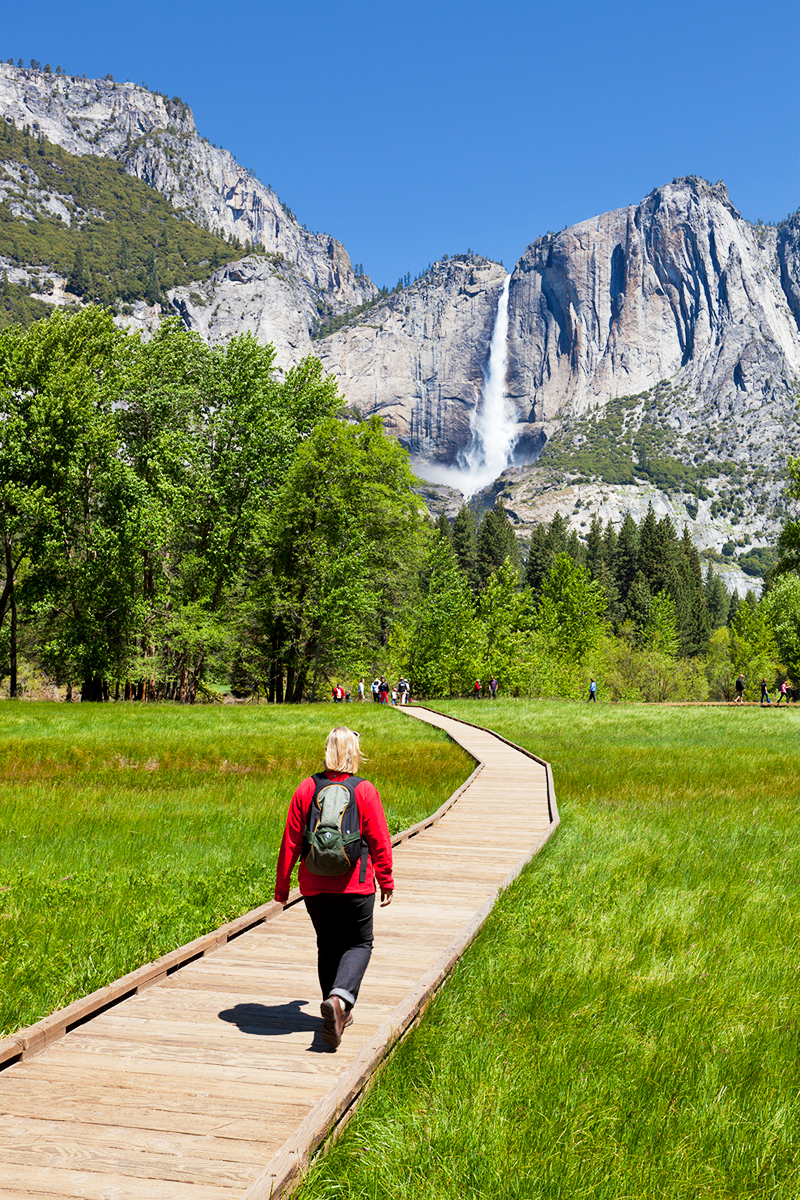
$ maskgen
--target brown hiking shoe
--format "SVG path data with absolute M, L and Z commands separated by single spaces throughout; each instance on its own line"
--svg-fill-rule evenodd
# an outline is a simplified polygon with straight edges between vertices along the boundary
M 320 1009 L 323 1020 L 322 1033 L 322 1040 L 334 1049 L 338 1047 L 341 1041 L 342 1033 L 348 1021 L 341 1001 L 338 996 L 332 996 L 322 1001 Z

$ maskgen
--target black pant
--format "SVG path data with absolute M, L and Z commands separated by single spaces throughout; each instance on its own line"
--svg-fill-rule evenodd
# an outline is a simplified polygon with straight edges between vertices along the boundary
M 316 933 L 318 956 L 318 973 L 323 999 L 336 994 L 350 1007 L 355 1004 L 361 983 L 371 957 L 373 942 L 373 914 L 375 893 L 367 895 L 325 894 L 305 897 L 305 904 Z

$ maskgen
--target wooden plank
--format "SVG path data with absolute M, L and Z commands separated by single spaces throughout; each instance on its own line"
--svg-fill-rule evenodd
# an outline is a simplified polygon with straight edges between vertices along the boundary
M 188 1095 L 166 1096 L 161 1092 L 134 1093 L 134 1099 L 141 1099 L 141 1104 L 130 1104 L 126 1098 L 132 1093 L 121 1088 L 115 1103 L 98 1091 L 85 1088 L 70 1091 L 62 1087 L 60 1094 L 39 1084 L 32 1092 L 4 1096 L 4 1117 L 41 1118 L 43 1111 L 57 1112 L 59 1121 L 69 1122 L 72 1129 L 81 1124 L 181 1133 L 257 1142 L 262 1146 L 271 1133 L 276 1116 L 280 1117 L 280 1127 L 292 1129 L 304 1118 L 311 1106 L 311 1101 L 270 1105 L 261 1117 L 243 1118 L 241 1102 L 224 1106 L 216 1096 L 213 1112 L 204 1111 L 198 1103 L 191 1107 Z M 49 1103 L 58 1107 L 46 1108 Z
M 0 1116 L 0 1132 L 3 1138 L 3 1154 L 10 1149 L 25 1150 L 45 1144 L 61 1147 L 68 1142 L 70 1147 L 83 1147 L 87 1162 L 95 1148 L 103 1155 L 106 1147 L 120 1149 L 126 1154 L 174 1155 L 198 1162 L 210 1159 L 217 1163 L 264 1164 L 270 1156 L 264 1148 L 264 1130 L 259 1141 L 232 1138 L 218 1134 L 200 1134 L 175 1130 L 166 1133 L 162 1130 L 140 1125 L 135 1126 L 60 1120 L 49 1118 L 18 1115 Z M 288 1131 L 296 1124 L 291 1115 L 281 1114 L 283 1120 L 276 1123 Z
M 127 1178 L 113 1170 L 109 1173 L 91 1170 L 55 1168 L 45 1165 L 31 1169 L 29 1165 L 6 1160 L 0 1149 L 0 1175 L 5 1187 L 16 1188 L 24 1195 L 28 1194 L 38 1198 L 55 1197 L 59 1200 L 141 1200 L 155 1200 L 239 1200 L 242 1190 L 238 1187 L 181 1182 L 168 1179 L 159 1180 L 157 1186 L 148 1192 L 143 1190 L 141 1180 L 134 1178 Z
M 116 1186 L 120 1178 L 128 1177 L 148 1181 L 145 1194 L 161 1196 L 162 1183 L 211 1184 L 240 1189 L 248 1186 L 253 1176 L 253 1167 L 203 1158 L 203 1162 L 182 1160 L 172 1153 L 158 1154 L 151 1152 L 146 1155 L 120 1147 L 104 1147 L 75 1143 L 63 1144 L 39 1138 L 34 1147 L 4 1145 L 0 1151 L 0 1179 L 5 1170 L 13 1166 L 32 1168 L 36 1171 L 42 1168 L 78 1171 L 82 1174 L 99 1173 L 111 1176 Z

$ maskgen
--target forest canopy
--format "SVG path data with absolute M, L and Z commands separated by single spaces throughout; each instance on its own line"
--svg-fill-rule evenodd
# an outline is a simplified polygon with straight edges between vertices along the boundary
M 378 417 L 358 422 L 314 356 L 284 374 L 275 367 L 274 350 L 245 335 L 213 348 L 169 318 L 151 340 L 118 329 L 107 309 L 89 306 L 0 332 L 0 579 L 0 673 L 15 697 L 35 673 L 85 699 L 212 700 L 229 690 L 239 696 L 293 702 L 319 697 L 332 681 L 350 683 L 373 672 L 407 676 L 419 697 L 473 693 L 495 675 L 503 694 L 581 696 L 594 676 L 601 698 L 646 700 L 731 698 L 738 673 L 753 686 L 800 680 L 800 593 L 797 586 L 797 522 L 788 521 L 762 598 L 730 596 L 710 563 L 704 571 L 690 536 L 650 510 L 639 525 L 627 514 L 619 530 L 594 518 L 583 540 L 560 515 L 534 529 L 523 545 L 501 501 L 481 514 L 465 504 L 451 522 L 443 512 L 434 524 L 421 501 L 406 452 L 384 432 Z M 799 496 L 795 463 L 790 500 Z

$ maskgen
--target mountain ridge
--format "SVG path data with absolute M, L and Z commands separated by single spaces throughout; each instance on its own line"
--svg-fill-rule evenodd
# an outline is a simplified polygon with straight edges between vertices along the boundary
M 507 395 L 517 437 L 515 462 L 482 497 L 487 503 L 502 493 L 522 532 L 556 506 L 573 526 L 586 526 L 584 500 L 610 520 L 653 499 L 660 513 L 687 524 L 699 545 L 716 554 L 722 545 L 762 546 L 774 537 L 782 516 L 781 487 L 787 453 L 800 453 L 800 211 L 777 226 L 753 225 L 742 218 L 723 185 L 687 175 L 655 188 L 642 200 L 531 241 L 513 268 L 510 278 Z M 248 330 L 262 342 L 274 341 L 280 366 L 290 366 L 309 353 L 318 354 L 358 416 L 379 413 L 388 429 L 409 449 L 421 470 L 458 463 L 471 435 L 471 417 L 480 401 L 498 298 L 507 271 L 476 254 L 445 256 L 422 277 L 389 295 L 380 293 L 334 238 L 304 230 L 286 206 L 228 153 L 199 138 L 189 106 L 134 85 L 47 74 L 0 64 L 0 103 L 7 119 L 76 153 L 106 157 L 166 197 L 176 212 L 250 251 L 199 279 L 169 289 L 169 300 L 187 327 L 214 343 Z M 158 309 L 139 304 L 131 320 L 144 328 L 160 320 Z M 433 508 L 457 504 L 457 493 L 428 488 Z M 340 329 L 314 341 L 333 316 Z

